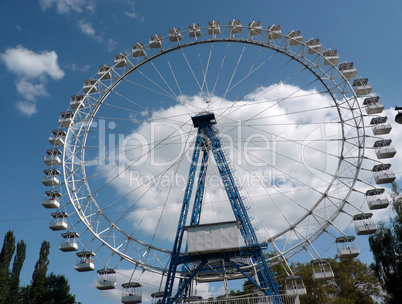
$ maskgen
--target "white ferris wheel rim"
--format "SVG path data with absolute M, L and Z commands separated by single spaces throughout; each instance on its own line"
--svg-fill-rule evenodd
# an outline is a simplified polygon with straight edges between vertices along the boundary
M 142 240 L 125 231 L 105 215 L 104 207 L 98 204 L 95 195 L 91 190 L 90 182 L 94 175 L 88 176 L 86 174 L 88 160 L 85 159 L 86 143 L 87 135 L 91 132 L 90 127 L 99 110 L 107 100 L 109 95 L 134 72 L 143 66 L 153 64 L 159 57 L 163 57 L 171 52 L 180 52 L 185 48 L 197 48 L 202 45 L 233 44 L 238 43 L 245 47 L 254 46 L 270 50 L 289 57 L 291 61 L 299 62 L 302 67 L 312 73 L 321 84 L 326 88 L 328 93 L 332 98 L 339 116 L 343 139 L 336 169 L 332 178 L 320 199 L 308 210 L 284 229 L 266 239 L 267 243 L 273 243 L 287 233 L 296 229 L 298 225 L 308 218 L 317 216 L 314 211 L 327 197 L 332 185 L 342 179 L 339 169 L 347 163 L 353 173 L 341 182 L 347 184 L 348 192 L 342 195 L 341 200 L 329 217 L 322 221 L 318 227 L 303 239 L 299 239 L 297 244 L 280 251 L 280 256 L 290 257 L 309 246 L 317 253 L 311 243 L 329 228 L 334 226 L 333 222 L 341 212 L 345 204 L 349 204 L 348 199 L 358 178 L 364 156 L 364 140 L 365 136 L 362 115 L 358 100 L 348 79 L 341 73 L 336 64 L 328 63 L 322 52 L 313 52 L 307 56 L 308 51 L 314 49 L 303 41 L 291 46 L 290 42 L 294 40 L 290 35 L 281 34 L 279 39 L 268 39 L 269 31 L 265 29 L 261 29 L 262 34 L 242 38 L 231 35 L 229 26 L 222 26 L 220 34 L 209 36 L 204 33 L 209 27 L 200 27 L 203 35 L 194 37 L 188 42 L 169 42 L 169 36 L 160 37 L 164 49 L 157 49 L 156 54 L 150 42 L 142 47 L 150 54 L 128 68 L 123 72 L 116 66 L 111 67 L 116 76 L 97 98 L 90 107 L 76 110 L 74 116 L 74 123 L 68 127 L 66 139 L 68 138 L 63 151 L 63 166 L 64 184 L 69 200 L 69 205 L 74 206 L 74 212 L 94 237 L 111 250 L 112 254 L 133 263 L 141 268 L 162 273 L 167 268 L 161 264 L 152 264 L 141 259 L 157 251 L 169 256 L 170 250 Z M 128 246 L 116 246 L 110 242 L 111 238 L 106 238 L 94 226 L 94 216 L 97 220 L 101 217 L 109 223 L 111 231 L 120 233 L 126 237 L 126 243 L 135 242 L 145 249 L 144 255 L 135 257 L 126 252 Z M 345 151 L 345 146 L 349 140 L 354 142 L 347 147 L 356 146 L 356 151 Z M 84 208 L 83 201 L 89 201 L 94 210 L 87 211 L 89 204 Z M 242 31 L 250 33 L 251 27 L 241 26 Z M 91 93 L 86 92 L 84 97 L 92 100 Z M 353 154 L 355 159 L 351 162 L 345 160 Z M 102 86 L 102 80 L 97 79 L 95 85 Z M 182 36 L 189 34 L 190 30 L 181 31 Z M 352 139 L 348 137 L 352 129 L 355 132 Z M 126 57 L 133 58 L 133 52 Z

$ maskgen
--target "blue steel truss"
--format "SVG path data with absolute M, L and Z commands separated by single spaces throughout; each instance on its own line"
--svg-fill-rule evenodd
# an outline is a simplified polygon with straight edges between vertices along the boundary
M 232 173 L 222 149 L 221 144 L 214 127 L 216 123 L 214 113 L 209 113 L 192 117 L 194 127 L 198 129 L 194 150 L 191 163 L 175 240 L 170 261 L 162 303 L 172 304 L 178 297 L 189 296 L 190 284 L 196 274 L 205 271 L 208 261 L 220 259 L 224 261 L 234 269 L 241 273 L 267 295 L 279 295 L 278 289 L 266 262 L 263 252 L 267 245 L 266 243 L 260 244 L 258 241 Z M 225 252 L 196 255 L 181 254 L 181 248 L 196 175 L 201 150 L 203 153 L 198 178 L 192 213 L 190 222 L 190 226 L 199 224 L 202 207 L 208 161 L 210 150 L 213 155 L 236 220 L 240 225 L 240 231 L 246 245 L 236 252 Z M 240 258 L 250 258 L 256 269 L 257 278 L 250 277 L 248 273 L 244 271 L 240 264 L 233 261 Z M 177 267 L 181 264 L 183 268 L 191 269 L 186 277 L 180 279 L 179 287 L 175 295 L 172 294 Z M 184 267 L 184 265 L 193 265 L 193 267 Z M 214 270 L 219 271 L 219 266 Z M 209 272 L 212 267 L 208 266 Z

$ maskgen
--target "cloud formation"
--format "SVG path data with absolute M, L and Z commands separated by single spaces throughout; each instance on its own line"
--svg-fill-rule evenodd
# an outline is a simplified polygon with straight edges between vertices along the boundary
M 40 7 L 43 11 L 56 7 L 57 12 L 60 14 L 67 14 L 71 12 L 81 12 L 85 10 L 86 11 L 94 11 L 95 7 L 95 2 L 93 1 L 81 0 L 40 0 L 39 3 Z
M 63 70 L 59 67 L 58 60 L 58 56 L 55 51 L 44 51 L 37 53 L 22 46 L 21 44 L 13 48 L 8 48 L 4 53 L 0 54 L 0 61 L 4 63 L 8 71 L 16 76 L 15 84 L 18 92 L 23 97 L 23 101 L 17 102 L 16 107 L 21 113 L 29 117 L 37 112 L 36 103 L 38 97 L 50 96 L 45 87 L 49 77 L 53 80 L 59 80 L 63 78 L 65 74 Z

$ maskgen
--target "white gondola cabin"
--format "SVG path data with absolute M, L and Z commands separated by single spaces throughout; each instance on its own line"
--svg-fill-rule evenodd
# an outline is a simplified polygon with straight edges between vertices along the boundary
M 289 276 L 285 278 L 285 291 L 286 295 L 303 295 L 307 294 L 305 286 L 301 277 L 299 276 Z
M 103 80 L 112 78 L 111 77 L 111 73 L 112 69 L 109 65 L 105 65 L 103 66 L 99 66 L 98 69 L 98 75 L 99 79 Z
M 91 251 L 84 251 L 76 253 L 76 254 L 78 258 L 76 263 L 75 266 L 75 270 L 79 271 L 80 272 L 84 272 L 91 271 L 95 269 L 94 259 L 93 258 L 95 255 L 95 253 Z
M 248 25 L 250 36 L 254 36 L 261 35 L 262 33 L 262 27 L 260 21 L 252 21 L 252 22 L 248 24 Z
M 160 303 L 162 298 L 163 298 L 164 293 L 163 291 L 159 291 L 151 294 L 152 300 L 152 304 L 155 304 Z
M 357 71 L 355 67 L 354 66 L 353 62 L 344 62 L 340 64 L 339 67 L 340 72 L 342 73 L 344 77 L 349 79 L 350 78 L 355 78 L 357 73 Z
M 325 65 L 331 65 L 329 64 L 337 65 L 339 61 L 339 56 L 337 50 L 336 50 L 329 49 L 325 51 L 324 50 L 323 55 L 326 60 L 324 62 Z
M 377 96 L 375 97 L 369 97 L 364 99 L 363 104 L 364 105 L 366 109 L 366 113 L 370 115 L 373 114 L 378 114 L 382 112 L 384 108 L 384 105 L 379 101 L 381 97 Z
M 138 282 L 128 282 L 130 283 L 126 283 L 122 284 L 123 289 L 122 291 L 121 302 L 125 304 L 132 304 L 141 303 L 142 301 L 142 285 Z
M 127 66 L 127 57 L 125 53 L 118 53 L 120 54 L 115 54 L 114 62 L 114 66 L 117 68 L 121 68 Z
M 72 111 L 65 111 L 67 112 L 62 112 L 60 113 L 60 117 L 58 121 L 59 125 L 63 128 L 69 127 L 73 122 L 74 114 Z
M 358 96 L 367 95 L 371 93 L 372 88 L 370 84 L 369 83 L 367 78 L 358 78 L 354 80 L 352 85 L 355 93 Z
M 329 259 L 317 259 L 311 261 L 312 271 L 312 277 L 314 281 L 323 281 L 328 280 L 334 278 L 334 274 L 331 267 Z
M 188 26 L 189 32 L 189 37 L 191 38 L 195 38 L 201 36 L 201 32 L 200 25 L 198 24 L 194 24 L 194 23 Z
M 292 31 L 288 33 L 288 38 L 289 44 L 290 46 L 297 45 L 301 43 L 303 38 L 300 31 L 298 31 L 292 30 Z
M 143 43 L 138 43 L 134 45 L 133 43 L 132 48 L 132 53 L 133 57 L 136 57 L 145 56 L 145 52 Z
M 161 35 L 157 34 L 150 36 L 150 38 L 149 45 L 151 49 L 160 48 L 162 48 L 162 39 Z
M 61 157 L 60 157 L 62 153 L 59 149 L 55 148 L 47 150 L 46 149 L 46 154 L 44 158 L 44 161 L 47 165 L 52 166 L 56 166 L 61 164 Z
M 42 183 L 46 186 L 54 186 L 59 184 L 60 182 L 59 178 L 60 172 L 60 171 L 54 168 L 51 168 L 43 171 L 45 175 L 42 179 Z
M 89 93 L 88 94 L 97 92 L 97 89 L 96 84 L 97 80 L 91 78 L 87 80 L 84 80 L 84 84 L 83 89 L 85 93 Z
M 366 235 L 375 233 L 377 231 L 377 227 L 375 223 L 372 219 L 372 213 L 361 213 L 363 214 L 358 214 L 353 216 L 354 223 L 357 236 L 358 235 Z
M 49 228 L 54 231 L 65 230 L 68 228 L 68 224 L 67 220 L 68 216 L 65 212 L 54 212 L 56 213 L 51 213 L 51 218 L 49 224 Z
M 52 209 L 53 208 L 59 208 L 60 206 L 61 195 L 60 192 L 56 191 L 45 191 L 45 196 L 42 202 L 42 205 L 46 208 Z
M 237 34 L 242 32 L 241 24 L 240 20 L 233 20 L 229 21 L 230 34 L 232 35 Z
M 385 189 L 383 188 L 377 188 L 375 189 L 371 189 L 366 191 L 366 197 L 368 206 L 370 210 L 383 209 L 388 207 L 389 203 L 389 201 L 385 194 Z
M 390 168 L 392 164 L 380 164 L 373 166 L 373 167 L 372 171 L 374 175 L 374 178 L 377 184 L 379 184 L 392 183 L 396 178 L 395 174 L 394 174 Z
M 204 299 L 200 296 L 190 296 L 183 298 L 183 303 L 201 302 Z
M 60 146 L 64 145 L 65 141 L 66 132 L 64 130 L 58 129 L 56 130 L 52 130 L 52 132 L 50 136 L 49 137 L 49 142 L 53 145 Z
M 280 39 L 281 37 L 281 27 L 282 26 L 273 24 L 269 27 L 268 28 L 268 39 L 271 40 Z
M 388 134 L 391 132 L 392 128 L 392 127 L 389 122 L 386 121 L 388 120 L 387 116 L 382 116 L 384 117 L 375 117 L 371 119 L 370 123 L 374 135 L 379 135 Z
M 174 28 L 169 30 L 169 41 L 172 42 L 177 42 L 181 41 L 182 37 L 181 36 L 181 32 L 180 28 Z
M 116 287 L 116 271 L 113 269 L 101 269 L 97 271 L 97 275 L 96 288 L 100 290 L 106 290 L 115 289 Z
M 79 246 L 78 242 L 79 236 L 79 234 L 75 232 L 68 232 L 60 234 L 62 238 L 60 241 L 59 246 L 59 250 L 66 252 L 77 251 Z
M 339 237 L 335 240 L 337 248 L 337 254 L 340 259 L 345 258 L 350 258 L 357 257 L 360 253 L 358 248 L 355 242 L 355 237 L 353 236 L 342 236 L 344 237 Z
M 208 33 L 209 35 L 213 35 L 215 38 L 215 35 L 220 34 L 221 27 L 220 26 L 220 22 L 218 21 L 212 21 L 208 23 Z
M 306 40 L 306 44 L 309 48 L 308 49 L 308 54 L 311 54 L 320 53 L 322 49 L 322 45 L 320 43 L 319 39 L 316 39 L 312 38 L 307 41 Z
M 81 94 L 75 94 L 77 95 L 72 95 L 70 101 L 70 107 L 74 110 L 76 110 L 84 107 L 84 100 L 85 96 Z
M 376 151 L 376 155 L 378 159 L 382 159 L 391 158 L 396 154 L 396 150 L 392 145 L 392 140 L 390 139 L 384 139 L 375 141 L 373 147 L 374 147 Z

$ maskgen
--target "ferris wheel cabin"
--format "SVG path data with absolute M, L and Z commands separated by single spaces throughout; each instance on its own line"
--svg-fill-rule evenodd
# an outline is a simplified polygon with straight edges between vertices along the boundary
M 357 73 L 357 71 L 355 67 L 354 66 L 353 62 L 344 62 L 340 64 L 339 65 L 339 69 L 341 73 L 342 73 L 344 77 L 349 79 L 351 78 L 355 78 Z
M 179 28 L 174 28 L 169 30 L 169 41 L 172 42 L 177 42 L 181 41 L 182 37 L 181 36 L 181 32 Z
M 111 67 L 108 65 L 98 66 L 98 75 L 99 79 L 103 80 L 112 78 L 111 77 Z
M 375 141 L 373 147 L 374 147 L 376 151 L 376 155 L 378 159 L 382 159 L 391 158 L 396 154 L 396 150 L 392 145 L 392 140 L 390 139 L 384 139 Z
M 337 50 L 335 50 L 329 49 L 325 51 L 324 50 L 323 55 L 326 61 L 324 61 L 324 64 L 327 65 L 334 64 L 332 65 L 337 65 L 339 61 L 339 56 Z
M 88 94 L 97 92 L 96 81 L 97 83 L 96 79 L 93 79 L 91 78 L 87 80 L 84 80 L 83 91 Z
M 60 206 L 60 200 L 61 196 L 60 192 L 56 191 L 45 191 L 45 196 L 42 202 L 42 205 L 46 208 L 52 209 L 53 208 L 59 208 Z
M 366 109 L 366 113 L 370 115 L 374 114 L 378 114 L 382 112 L 384 108 L 384 106 L 380 101 L 380 97 L 378 96 L 374 97 L 369 97 L 364 99 L 363 104 L 364 105 Z
M 307 294 L 307 292 L 301 276 L 289 276 L 285 278 L 285 291 L 286 295 L 303 295 Z
M 116 271 L 113 269 L 101 269 L 97 271 L 97 275 L 96 288 L 100 290 L 106 290 L 115 289 L 116 285 Z
M 72 95 L 70 101 L 70 107 L 74 110 L 76 110 L 84 107 L 84 100 L 85 96 L 81 94 L 75 94 L 77 95 Z
M 94 259 L 92 258 L 96 255 L 94 252 L 90 251 L 83 251 L 76 253 L 76 254 L 78 258 L 76 263 L 75 265 L 75 269 L 79 272 L 84 272 L 91 271 L 95 269 Z
M 49 137 L 49 142 L 53 145 L 60 146 L 64 145 L 65 141 L 66 132 L 64 130 L 58 129 L 56 130 L 52 130 L 52 134 Z
M 387 117 L 385 116 L 383 117 L 376 117 L 371 119 L 370 124 L 372 126 L 372 130 L 374 135 L 378 135 L 389 134 L 392 129 L 392 127 L 387 121 Z
M 269 27 L 268 28 L 268 39 L 271 40 L 280 39 L 281 37 L 281 27 L 282 26 L 273 24 Z
M 372 170 L 373 174 L 374 174 L 374 178 L 377 184 L 392 183 L 396 178 L 395 174 L 393 172 L 390 168 L 392 164 L 378 164 L 380 165 L 375 165 Z
M 375 188 L 377 189 L 373 189 L 367 190 L 365 195 L 367 200 L 368 206 L 370 210 L 383 209 L 389 206 L 389 201 L 385 194 L 385 189 L 383 188 Z
M 44 158 L 44 163 L 45 161 L 46 165 L 52 166 L 56 166 L 61 164 L 61 160 L 60 156 L 62 153 L 60 149 L 54 148 L 52 149 L 46 150 L 46 154 Z
M 145 56 L 145 54 L 144 45 L 142 43 L 138 43 L 134 45 L 132 45 L 132 53 L 133 57 L 136 57 Z
M 367 95 L 371 93 L 372 88 L 370 84 L 369 83 L 367 78 L 358 78 L 354 80 L 352 86 L 356 95 L 359 96 Z
M 66 252 L 77 251 L 79 246 L 78 244 L 79 234 L 75 232 L 65 232 L 67 233 L 62 233 L 61 236 L 62 238 L 59 245 L 59 250 Z
M 372 213 L 361 213 L 363 214 L 358 214 L 353 216 L 354 223 L 357 236 L 358 235 L 367 235 L 375 233 L 377 231 L 377 227 L 375 223 L 372 219 Z
M 59 170 L 52 168 L 48 169 L 43 171 L 45 175 L 42 179 L 42 183 L 46 186 L 54 186 L 59 184 L 60 182 L 59 178 L 60 172 Z
M 306 45 L 309 46 L 308 52 L 309 54 L 320 53 L 322 49 L 322 45 L 320 43 L 319 39 L 310 38 L 307 42 L 306 40 Z
M 314 281 L 323 281 L 328 280 L 334 278 L 334 274 L 331 267 L 329 259 L 317 259 L 311 261 L 312 271 L 312 277 Z
M 360 253 L 358 248 L 355 242 L 355 237 L 353 236 L 342 236 L 344 237 L 339 237 L 335 240 L 337 248 L 337 254 L 340 259 L 345 258 L 350 258 L 357 257 Z
M 142 285 L 138 282 L 130 282 L 122 284 L 123 289 L 122 291 L 121 302 L 125 304 L 132 304 L 141 303 L 142 301 Z
M 127 55 L 124 53 L 120 53 L 115 55 L 114 62 L 115 67 L 120 68 L 127 66 Z
M 288 41 L 290 46 L 292 46 L 296 45 L 301 44 L 303 40 L 302 40 L 303 38 L 300 31 L 298 31 L 292 30 L 292 31 L 288 33 Z
M 68 215 L 64 212 L 54 212 L 56 213 L 51 213 L 51 218 L 49 224 L 49 228 L 54 231 L 65 230 L 68 228 L 68 223 L 66 218 L 68 218 Z
M 68 127 L 73 123 L 74 113 L 71 111 L 65 111 L 67 112 L 62 112 L 60 113 L 60 117 L 58 121 L 60 126 L 64 128 Z

